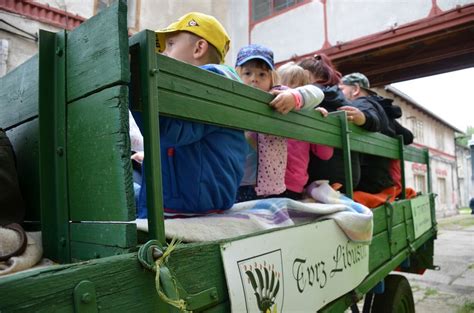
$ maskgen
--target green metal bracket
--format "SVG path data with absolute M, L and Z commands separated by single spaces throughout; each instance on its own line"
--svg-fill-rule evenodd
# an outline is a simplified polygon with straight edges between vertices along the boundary
M 429 150 L 427 147 L 424 151 L 425 155 L 425 163 L 427 167 L 427 190 L 428 193 L 432 193 L 432 187 L 431 176 L 430 157 Z
M 219 300 L 217 289 L 216 287 L 213 287 L 198 293 L 186 296 L 187 309 L 192 311 L 197 310 L 201 310 L 211 306 L 218 303 L 218 298 Z
M 392 237 L 392 231 L 394 214 L 393 213 L 393 207 L 391 203 L 387 201 L 386 201 L 384 205 L 385 209 L 387 226 L 387 233 L 388 241 L 390 249 L 390 255 L 393 256 L 393 249 L 392 242 L 393 244 Z
M 189 294 L 172 274 L 170 270 L 163 264 L 160 267 L 160 283 L 166 296 L 170 299 L 175 300 L 184 300 L 187 311 L 203 310 L 218 303 L 219 299 L 217 288 L 213 287 L 194 294 Z M 155 240 L 151 240 L 140 247 L 138 254 L 138 259 L 145 268 L 154 271 L 155 269 L 154 261 L 164 255 L 164 251 L 159 241 Z M 176 308 L 170 308 L 174 312 Z
M 401 193 L 401 199 L 406 199 L 406 186 L 405 167 L 404 148 L 404 143 L 402 134 L 398 136 L 399 142 L 399 149 L 400 159 L 399 159 L 401 174 L 401 184 L 402 188 Z
M 98 311 L 96 295 L 95 285 L 89 281 L 85 280 L 78 283 L 74 289 L 73 298 L 74 296 L 74 309 L 75 313 L 97 313 Z
M 407 237 L 408 246 L 409 245 L 411 245 L 415 238 L 414 237 L 414 231 L 411 232 L 411 234 L 410 236 L 409 227 L 413 230 L 413 223 L 408 221 L 407 215 L 408 216 L 409 216 L 411 212 L 411 202 L 406 202 L 402 204 L 403 214 L 404 214 L 405 230 Z
M 140 247 L 138 253 L 138 258 L 140 262 L 143 266 L 149 270 L 153 271 L 155 267 L 154 262 L 155 264 L 155 260 L 163 255 L 162 250 L 163 252 L 163 247 L 159 241 L 155 240 L 150 240 Z
M 183 299 L 186 305 L 186 310 L 189 311 L 202 310 L 217 304 L 219 299 L 218 294 L 216 286 L 194 294 L 189 294 L 178 281 L 174 278 L 172 274 L 168 268 L 163 265 L 160 269 L 160 281 L 163 287 L 163 291 L 169 298 L 174 300 Z
M 434 230 L 435 234 L 434 239 L 437 239 L 437 232 L 438 228 L 437 226 L 438 224 L 436 218 L 436 206 L 435 195 L 431 193 L 429 194 L 430 200 L 430 206 L 431 212 L 432 226 Z
M 341 124 L 341 129 L 343 157 L 344 162 L 345 178 L 345 189 L 347 197 L 353 198 L 353 186 L 351 162 L 350 138 L 351 131 L 348 129 L 347 115 L 345 111 L 341 111 L 333 114 L 336 114 L 340 120 Z
M 66 38 L 66 32 L 53 33 L 40 30 L 39 65 L 39 147 L 40 175 L 41 221 L 44 252 L 47 257 L 59 262 L 70 262 L 69 223 L 69 214 L 67 194 L 67 158 L 66 135 Z

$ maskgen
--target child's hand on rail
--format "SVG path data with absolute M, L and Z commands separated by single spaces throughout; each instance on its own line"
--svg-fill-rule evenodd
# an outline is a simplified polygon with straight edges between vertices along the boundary
M 297 100 L 294 94 L 289 90 L 271 90 L 270 93 L 277 96 L 268 104 L 274 109 L 280 113 L 282 114 L 286 114 L 297 107 Z
M 316 111 L 320 112 L 323 117 L 327 117 L 328 116 L 328 112 L 325 108 L 321 107 L 316 107 L 315 110 Z

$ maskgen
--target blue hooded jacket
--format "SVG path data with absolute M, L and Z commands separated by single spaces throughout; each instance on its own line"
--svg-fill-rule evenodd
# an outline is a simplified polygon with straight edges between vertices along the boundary
M 234 204 L 238 187 L 242 178 L 247 150 L 247 145 L 243 131 L 166 117 L 160 117 L 160 138 L 163 192 L 163 199 L 165 211 L 171 213 L 203 213 L 229 209 Z M 238 75 L 225 65 L 207 65 L 202 68 L 233 79 L 238 79 Z M 138 209 L 138 218 L 147 218 L 145 176 L 143 171 L 142 187 L 140 193 Z

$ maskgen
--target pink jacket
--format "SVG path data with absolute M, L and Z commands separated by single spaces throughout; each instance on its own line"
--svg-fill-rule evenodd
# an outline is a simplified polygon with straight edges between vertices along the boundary
M 309 177 L 307 171 L 310 155 L 310 151 L 321 159 L 323 160 L 327 160 L 331 158 L 333 154 L 333 148 L 328 146 L 316 144 L 309 144 L 311 143 L 290 139 L 288 139 L 287 146 L 288 144 L 287 165 L 285 175 L 285 184 L 287 189 L 291 191 L 301 193 L 304 189 L 304 187 L 307 183 Z

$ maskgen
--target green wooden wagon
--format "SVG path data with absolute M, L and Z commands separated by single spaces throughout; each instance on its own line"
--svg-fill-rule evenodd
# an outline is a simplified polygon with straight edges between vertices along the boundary
M 230 127 L 262 132 L 342 148 L 345 156 L 346 184 L 352 195 L 350 160 L 350 150 L 396 159 L 427 164 L 429 173 L 429 152 L 403 146 L 402 141 L 376 133 L 369 133 L 348 123 L 343 112 L 324 118 L 313 112 L 281 115 L 274 112 L 266 105 L 272 97 L 268 94 L 155 53 L 155 34 L 146 30 L 128 39 L 125 1 L 119 1 L 109 9 L 92 18 L 71 32 L 40 32 L 40 50 L 38 54 L 0 80 L 0 127 L 5 128 L 16 150 L 21 187 L 27 203 L 26 229 L 42 231 L 44 256 L 62 264 L 18 273 L 0 278 L 0 312 L 167 312 L 184 310 L 202 312 L 230 312 L 240 300 L 250 313 L 259 310 L 248 301 L 257 301 L 261 311 L 305 312 L 310 304 L 310 311 L 342 312 L 367 295 L 368 308 L 375 312 L 382 307 L 384 312 L 413 312 L 413 301 L 409 284 L 403 276 L 389 274 L 395 269 L 412 272 L 433 268 L 433 241 L 436 237 L 434 198 L 428 178 L 428 193 L 409 200 L 402 199 L 374 210 L 373 240 L 369 247 L 352 244 L 342 237 L 346 263 L 340 263 L 334 290 L 324 295 L 323 276 L 329 281 L 331 262 L 335 262 L 334 254 L 323 255 L 327 236 L 343 236 L 331 220 L 261 232 L 242 237 L 210 242 L 184 243 L 171 247 L 165 236 L 160 181 L 159 114 Z M 136 228 L 128 131 L 128 111 L 130 98 L 133 110 L 143 111 L 147 161 L 146 176 L 148 187 L 149 233 L 138 232 Z M 229 273 L 228 251 L 242 251 L 234 261 L 247 264 L 253 273 L 235 281 Z M 264 256 L 274 255 L 295 253 L 291 269 L 282 262 L 265 263 Z M 350 262 L 360 264 L 366 272 L 360 280 L 351 280 Z M 258 248 L 258 259 L 245 258 L 242 246 Z M 250 300 L 260 287 L 266 290 L 265 301 Z M 305 259 L 298 254 L 301 248 L 319 260 Z M 298 246 L 288 239 L 302 237 L 309 239 Z M 282 279 L 296 267 L 295 281 Z M 321 262 L 325 264 L 327 271 L 322 271 Z M 156 259 L 163 261 L 157 269 Z M 316 272 L 321 276 L 304 276 Z

